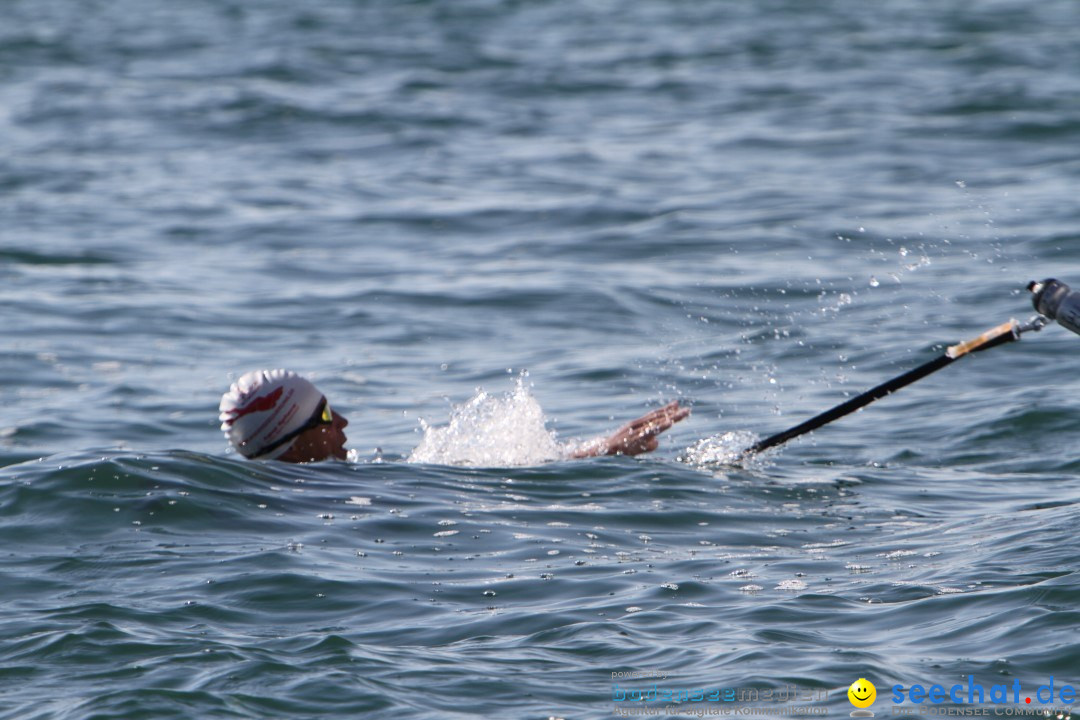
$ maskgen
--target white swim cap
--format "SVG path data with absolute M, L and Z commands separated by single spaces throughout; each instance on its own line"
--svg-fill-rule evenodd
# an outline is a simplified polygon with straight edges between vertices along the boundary
M 222 397 L 219 408 L 221 427 L 231 444 L 246 458 L 273 459 L 285 453 L 295 443 L 295 438 L 263 454 L 264 449 L 308 423 L 324 396 L 311 382 L 290 371 L 275 369 L 249 372 L 240 377 Z

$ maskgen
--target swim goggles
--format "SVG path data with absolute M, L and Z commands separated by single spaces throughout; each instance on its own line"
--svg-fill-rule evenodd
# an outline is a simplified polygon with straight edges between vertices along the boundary
M 248 457 L 254 459 L 268 454 L 285 445 L 306 432 L 321 425 L 331 425 L 333 421 L 333 412 L 325 396 L 323 396 L 313 415 L 300 427 L 278 439 L 265 447 L 260 452 Z

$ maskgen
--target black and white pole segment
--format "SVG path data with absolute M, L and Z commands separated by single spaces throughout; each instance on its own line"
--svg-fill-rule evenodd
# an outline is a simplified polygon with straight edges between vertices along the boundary
M 1003 344 L 1018 340 L 1023 332 L 1041 329 L 1047 322 L 1044 318 L 1038 317 L 1023 325 L 1012 319 L 976 337 L 948 348 L 944 354 L 922 365 L 883 383 L 794 427 L 760 441 L 745 451 L 744 455 L 759 453 L 828 424 L 902 388 L 954 362 L 965 355 L 985 350 Z

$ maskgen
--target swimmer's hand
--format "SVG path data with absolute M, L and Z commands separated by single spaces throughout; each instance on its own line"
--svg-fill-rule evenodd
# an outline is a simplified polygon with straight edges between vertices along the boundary
M 570 458 L 582 458 L 609 455 L 636 455 L 654 451 L 658 445 L 657 436 L 690 415 L 690 408 L 680 408 L 678 401 L 674 401 L 666 405 L 624 425 L 608 437 L 596 438 L 573 452 Z

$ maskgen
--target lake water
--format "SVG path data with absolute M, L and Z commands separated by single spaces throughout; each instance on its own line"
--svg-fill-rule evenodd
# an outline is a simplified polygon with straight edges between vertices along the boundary
M 892 713 L 892 686 L 1021 683 L 1023 693 L 1000 705 L 934 704 L 933 710 L 1059 708 L 1062 685 L 1080 685 L 1080 585 L 1077 532 L 1080 338 L 1057 326 L 970 358 L 760 459 L 732 466 L 731 453 L 940 354 L 946 346 L 1032 312 L 1026 282 L 1053 276 L 1080 286 L 1080 9 L 1074 2 L 718 2 L 578 0 L 329 0 L 322 3 L 11 0 L 0 34 L 0 718 L 609 718 L 653 711 L 675 718 L 746 706 L 776 717 L 797 707 L 847 716 L 849 684 L 862 677 L 877 685 L 877 716 Z M 351 461 L 300 466 L 242 461 L 218 429 L 217 399 L 243 371 L 284 366 L 310 377 L 348 418 Z M 551 447 L 600 434 L 673 398 L 694 408 L 649 457 L 563 461 Z M 739 690 L 739 702 L 620 700 L 650 687 Z M 1053 676 L 1058 697 L 1045 705 L 1033 694 Z

